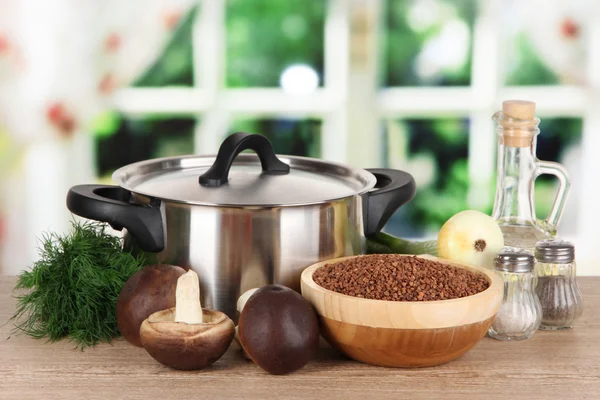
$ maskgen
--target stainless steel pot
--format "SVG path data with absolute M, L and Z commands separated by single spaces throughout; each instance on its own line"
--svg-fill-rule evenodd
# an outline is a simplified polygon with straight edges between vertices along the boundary
M 223 142 L 217 156 L 190 156 L 155 159 L 131 164 L 116 171 L 112 177 L 120 186 L 84 185 L 72 187 L 67 196 L 67 206 L 73 213 L 89 219 L 107 222 L 116 229 L 126 228 L 125 243 L 134 251 L 145 251 L 152 262 L 172 264 L 194 269 L 200 277 L 203 306 L 221 310 L 236 320 L 236 301 L 240 294 L 249 289 L 277 282 L 299 291 L 301 270 L 318 261 L 364 253 L 365 237 L 379 231 L 395 211 L 414 196 L 415 186 L 413 178 L 406 172 L 389 169 L 359 169 L 311 158 L 275 155 L 270 142 L 265 137 L 240 132 L 230 136 Z M 238 154 L 250 148 L 257 154 Z

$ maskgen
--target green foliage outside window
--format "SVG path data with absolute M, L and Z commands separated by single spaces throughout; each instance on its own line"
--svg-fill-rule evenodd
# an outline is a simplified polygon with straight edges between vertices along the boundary
M 234 121 L 231 127 L 231 132 L 235 132 L 242 131 L 252 133 L 260 133 L 267 137 L 273 145 L 275 152 L 279 154 L 305 156 L 319 158 L 321 155 L 321 121 L 313 119 L 301 120 L 303 121 L 280 119 L 239 119 Z
M 321 85 L 324 60 L 324 27 L 327 2 L 319 0 L 285 1 L 259 0 L 227 0 L 226 25 L 227 32 L 226 47 L 227 51 L 226 72 L 226 84 L 230 87 L 279 87 L 279 78 L 283 70 L 289 65 L 298 63 L 307 64 L 317 71 L 321 77 Z
M 287 1 L 252 0 L 229 0 L 226 4 L 226 70 L 223 84 L 229 87 L 277 87 L 282 71 L 290 64 L 305 63 L 315 69 L 323 82 L 323 38 L 327 2 L 319 0 Z M 405 0 L 386 0 L 384 4 L 380 81 L 383 86 L 468 86 L 471 81 L 473 23 L 477 12 L 477 0 L 433 0 L 441 12 L 439 19 L 417 27 L 413 18 L 415 1 Z M 429 120 L 392 121 L 388 126 L 401 126 L 399 131 L 389 129 L 385 131 L 383 154 L 388 157 L 391 148 L 395 156 L 430 164 L 434 171 L 432 181 L 419 187 L 416 198 L 396 214 L 386 228 L 389 232 L 405 236 L 418 236 L 436 231 L 447 218 L 468 206 L 468 119 L 441 118 Z M 107 112 L 97 117 L 93 130 L 96 138 L 98 168 L 101 175 L 108 174 L 121 165 L 149 158 L 193 152 L 194 128 L 198 116 L 154 115 L 136 119 L 127 118 L 115 112 Z M 233 116 L 230 132 L 241 130 L 263 134 L 271 139 L 278 153 L 321 157 L 321 120 L 247 119 Z M 192 45 L 192 26 L 195 14 L 202 10 L 193 10 L 181 22 L 172 41 L 168 44 L 159 60 L 134 83 L 135 87 L 193 86 Z M 516 53 L 506 71 L 506 85 L 558 84 L 558 79 L 536 55 L 535 50 L 524 35 L 517 35 Z M 560 161 L 568 148 L 579 145 L 581 135 L 581 119 L 542 118 L 541 134 L 538 140 L 538 158 L 546 160 Z M 423 64 L 421 52 L 438 39 L 449 22 L 462 34 L 464 57 L 450 66 L 443 66 L 426 77 L 428 64 Z M 540 217 L 547 215 L 556 185 L 550 177 L 541 177 L 536 184 L 536 207 Z M 388 145 L 401 137 L 407 148 L 397 149 Z M 483 211 L 491 212 L 491 197 Z M 490 192 L 494 192 L 495 182 L 489 182 Z
M 415 27 L 414 17 L 411 24 L 411 13 L 419 2 L 411 0 L 387 0 L 385 3 L 383 47 L 383 67 L 382 82 L 384 86 L 468 86 L 470 82 L 472 52 L 471 47 L 470 32 L 467 38 L 466 49 L 466 57 L 456 66 L 441 66 L 441 73 L 427 80 L 418 74 L 417 60 L 426 43 L 435 40 L 449 23 L 460 23 L 465 25 L 468 30 L 472 31 L 477 8 L 475 0 L 466 0 L 452 1 L 442 0 L 432 3 L 438 6 L 435 11 L 431 10 L 432 17 L 430 21 L 423 21 L 420 27 Z M 433 2 L 427 2 L 424 8 Z

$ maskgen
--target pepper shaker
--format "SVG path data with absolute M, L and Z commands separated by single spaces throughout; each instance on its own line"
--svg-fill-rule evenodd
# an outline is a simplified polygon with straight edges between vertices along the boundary
M 543 330 L 557 330 L 571 328 L 575 320 L 581 315 L 583 310 L 582 297 L 576 279 L 575 249 L 572 243 L 558 239 L 549 239 L 537 242 L 535 250 L 535 256 L 538 262 L 536 267 L 538 280 L 536 291 L 542 305 L 542 320 L 539 328 Z
M 535 260 L 533 254 L 525 250 L 509 247 L 504 247 L 494 260 L 494 270 L 503 278 L 504 284 L 503 300 L 493 323 L 488 332 L 489 336 L 501 340 L 521 340 L 530 338 L 538 328 L 541 320 L 542 311 L 540 302 L 536 293 L 534 284 L 535 276 L 534 272 Z

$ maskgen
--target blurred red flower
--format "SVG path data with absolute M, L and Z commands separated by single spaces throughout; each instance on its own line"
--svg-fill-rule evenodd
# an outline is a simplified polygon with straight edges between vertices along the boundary
M 120 48 L 121 44 L 121 36 L 114 32 L 111 32 L 106 38 L 104 42 L 104 46 L 106 51 L 110 52 L 114 52 L 118 50 Z
M 109 73 L 106 73 L 101 79 L 98 84 L 98 91 L 102 94 L 106 95 L 112 93 L 115 89 L 117 84 L 113 74 Z
M 48 108 L 46 113 L 48 122 L 56 128 L 61 136 L 66 137 L 70 137 L 73 135 L 75 128 L 75 121 L 72 115 L 67 110 L 62 103 L 57 102 L 50 105 Z
M 171 30 L 175 28 L 179 22 L 181 18 L 181 11 L 177 10 L 171 10 L 163 13 L 163 17 L 162 15 L 164 25 L 167 29 Z
M 0 33 L 0 54 L 4 53 L 9 50 L 10 46 L 10 44 L 6 36 Z
M 580 29 L 579 24 L 578 24 L 570 18 L 566 18 L 562 23 L 560 28 L 562 35 L 568 38 L 578 38 Z

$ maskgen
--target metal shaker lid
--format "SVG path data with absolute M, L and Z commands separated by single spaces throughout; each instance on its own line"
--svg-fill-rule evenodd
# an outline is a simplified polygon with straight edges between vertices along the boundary
M 537 242 L 535 249 L 535 256 L 538 261 L 546 263 L 557 263 L 561 264 L 573 262 L 575 257 L 575 249 L 573 244 L 567 241 L 559 239 L 548 239 Z
M 495 269 L 502 271 L 519 273 L 532 272 L 535 264 L 535 259 L 532 253 L 522 249 L 511 247 L 504 247 L 494 259 L 494 263 Z

